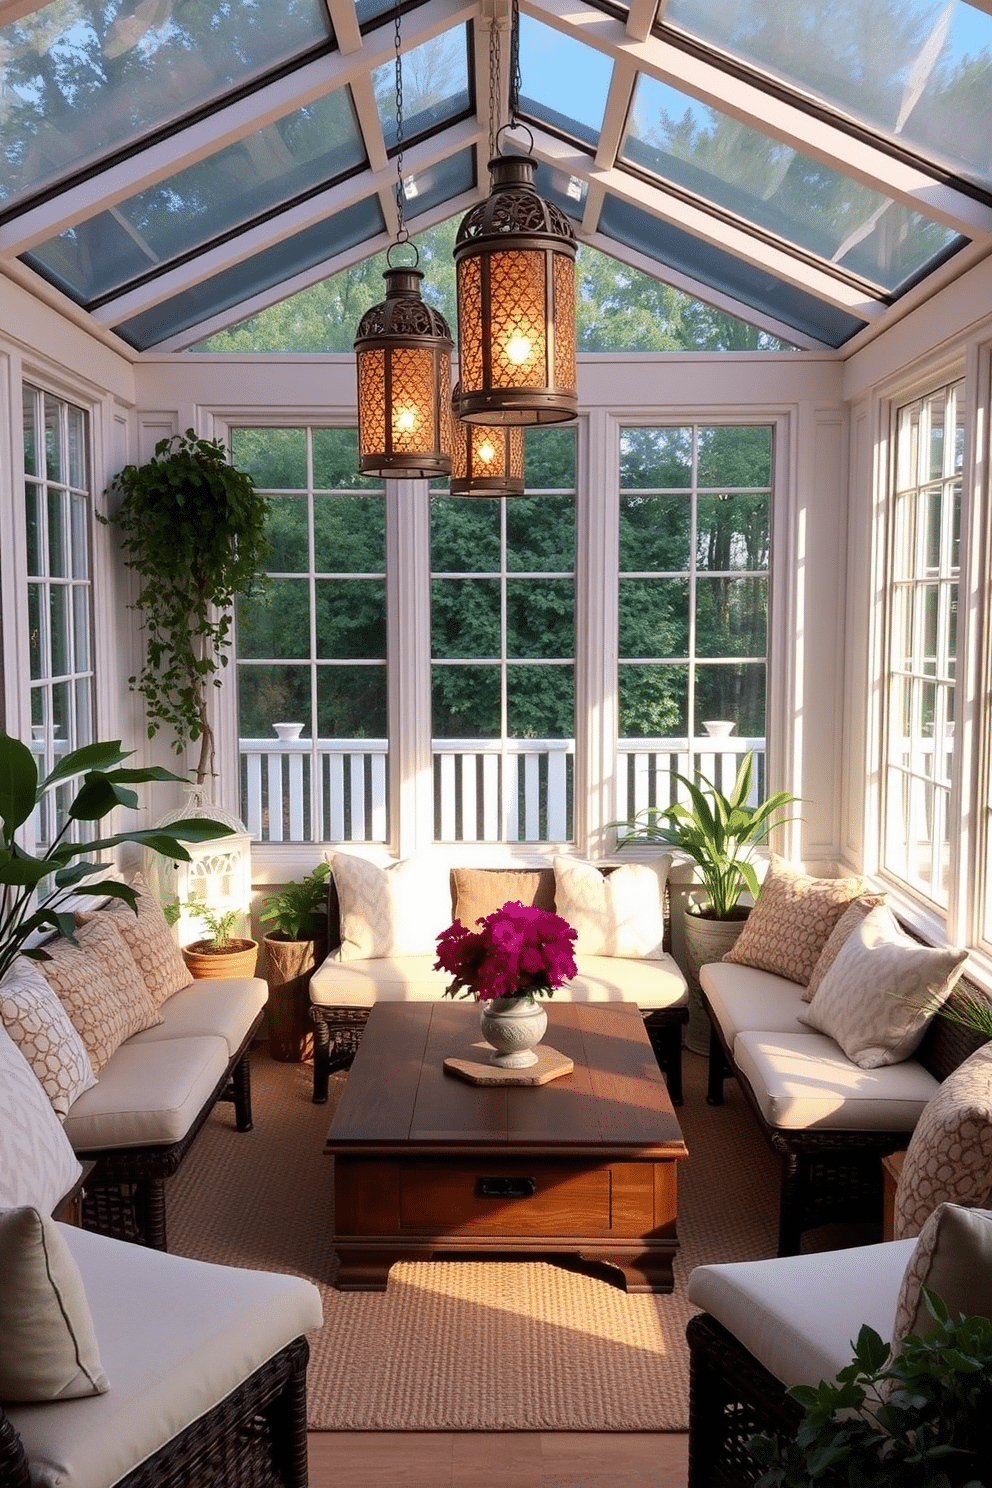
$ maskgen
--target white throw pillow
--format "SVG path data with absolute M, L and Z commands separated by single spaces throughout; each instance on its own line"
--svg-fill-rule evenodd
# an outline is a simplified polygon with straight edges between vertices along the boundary
M 556 912 L 578 933 L 574 949 L 576 955 L 658 959 L 664 954 L 664 893 L 671 860 L 670 855 L 662 855 L 648 863 L 624 864 L 605 875 L 597 864 L 559 856 L 554 858 Z
M 0 1019 L 39 1079 L 56 1113 L 64 1118 L 78 1095 L 95 1085 L 96 1077 L 86 1047 L 51 985 L 33 962 L 22 956 L 16 959 L 0 982 Z
M 105 1393 L 109 1387 L 101 1362 L 93 1322 L 79 1269 L 55 1222 L 31 1206 L 0 1212 L 0 1360 L 0 1399 L 6 1402 L 49 1402 Z
M 339 901 L 341 944 L 334 956 L 342 961 L 435 953 L 437 936 L 452 923 L 449 871 L 446 866 L 418 859 L 408 859 L 385 868 L 356 855 L 337 852 L 329 856 Z
M 801 1021 L 834 1039 L 854 1063 L 865 1070 L 900 1062 L 913 1054 L 938 1006 L 947 998 L 965 963 L 967 952 L 961 948 L 921 946 L 902 931 L 890 909 L 883 904 L 871 910 L 846 940 L 809 1005 L 798 1014 Z
M 65 1132 L 41 1084 L 23 1055 L 4 1028 L 0 1025 L 0 1210 L 30 1205 L 47 1214 L 74 1188 L 83 1172 Z

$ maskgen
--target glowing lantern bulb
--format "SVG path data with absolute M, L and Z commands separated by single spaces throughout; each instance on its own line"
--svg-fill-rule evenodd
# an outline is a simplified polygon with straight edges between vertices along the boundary
M 481 460 L 488 464 L 495 458 L 496 450 L 492 443 L 487 438 L 484 443 L 478 448 L 477 453 Z
M 531 339 L 521 332 L 515 332 L 507 344 L 506 353 L 510 361 L 517 366 L 523 365 L 531 354 Z
M 399 432 L 404 433 L 408 433 L 412 432 L 416 424 L 416 417 L 414 411 L 408 408 L 398 411 L 396 418 L 396 427 Z

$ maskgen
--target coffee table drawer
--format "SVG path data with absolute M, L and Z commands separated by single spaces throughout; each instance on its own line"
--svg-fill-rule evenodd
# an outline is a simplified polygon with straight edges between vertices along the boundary
M 433 1234 L 456 1231 L 466 1235 L 591 1235 L 611 1232 L 613 1211 L 613 1176 L 609 1166 L 588 1168 L 558 1164 L 498 1161 L 489 1163 L 406 1163 L 399 1173 L 399 1216 L 401 1233 Z

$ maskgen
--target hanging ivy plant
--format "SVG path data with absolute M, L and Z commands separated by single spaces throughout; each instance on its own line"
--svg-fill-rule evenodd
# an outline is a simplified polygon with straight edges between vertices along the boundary
M 130 687 L 144 695 L 149 739 L 165 724 L 173 730 L 175 752 L 182 753 L 190 742 L 200 741 L 195 777 L 198 784 L 215 775 L 214 735 L 210 720 L 209 688 L 221 686 L 220 670 L 228 665 L 235 598 L 262 580 L 260 568 L 268 552 L 265 531 L 271 503 L 256 491 L 252 476 L 233 467 L 222 441 L 201 439 L 191 430 L 159 442 L 147 464 L 126 466 L 115 476 L 106 493 L 120 501 L 108 519 L 120 530 L 126 565 L 138 574 L 142 587 L 132 607 L 140 613 L 146 641 L 145 663 L 140 673 L 129 678 Z

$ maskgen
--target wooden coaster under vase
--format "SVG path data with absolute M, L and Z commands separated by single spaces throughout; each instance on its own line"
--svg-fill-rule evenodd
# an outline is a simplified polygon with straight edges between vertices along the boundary
M 537 1059 L 533 1065 L 522 1069 L 501 1068 L 490 1061 L 491 1046 L 483 1041 L 471 1046 L 467 1057 L 447 1056 L 444 1061 L 445 1071 L 471 1083 L 482 1086 L 541 1086 L 574 1070 L 573 1059 L 542 1043 L 534 1049 Z M 479 1051 L 479 1058 L 470 1057 L 474 1051 Z

